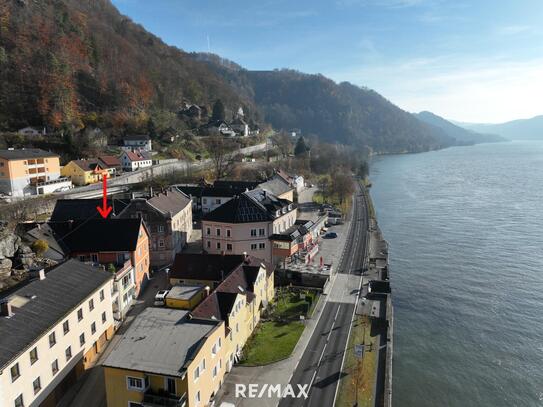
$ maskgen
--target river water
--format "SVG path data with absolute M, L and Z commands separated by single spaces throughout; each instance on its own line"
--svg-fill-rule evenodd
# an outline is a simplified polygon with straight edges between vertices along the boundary
M 395 333 L 393 399 L 395 407 L 513 407 L 543 406 L 543 142 L 490 143 L 467 147 L 457 147 L 429 153 L 380 157 L 371 166 L 372 194 L 381 228 L 390 245 L 390 265 L 395 311 Z

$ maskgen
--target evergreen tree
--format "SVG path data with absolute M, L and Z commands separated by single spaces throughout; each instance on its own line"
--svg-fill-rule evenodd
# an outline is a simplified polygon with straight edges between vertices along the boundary
M 225 119 L 225 107 L 223 103 L 219 98 L 213 105 L 212 118 L 213 121 L 224 121 Z
M 308 145 L 307 145 L 303 136 L 301 136 L 297 141 L 294 151 L 295 156 L 297 157 L 302 156 L 309 152 L 310 149 Z

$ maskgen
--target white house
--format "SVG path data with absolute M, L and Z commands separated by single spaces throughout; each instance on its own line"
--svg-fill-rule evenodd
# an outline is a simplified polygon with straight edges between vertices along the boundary
M 33 127 L 31 127 L 29 126 L 18 130 L 18 134 L 24 135 L 27 136 L 35 136 L 46 135 L 46 131 L 44 127 L 43 130 L 39 130 Z
M 145 151 L 124 151 L 121 155 L 121 163 L 123 171 L 135 171 L 142 168 L 151 167 L 152 165 L 152 159 L 149 153 Z
M 152 151 L 152 141 L 148 135 L 132 135 L 130 136 L 126 136 L 123 140 L 123 145 L 124 143 L 123 149 L 126 150 L 139 151 L 137 150 L 144 151 Z

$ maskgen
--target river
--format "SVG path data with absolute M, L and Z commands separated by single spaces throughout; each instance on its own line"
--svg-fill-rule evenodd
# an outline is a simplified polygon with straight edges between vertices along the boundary
M 390 270 L 395 310 L 395 333 L 393 399 L 394 407 L 520 407 L 543 406 L 543 142 L 520 141 L 451 148 L 428 153 L 379 157 L 371 165 L 372 195 L 381 229 L 390 245 Z

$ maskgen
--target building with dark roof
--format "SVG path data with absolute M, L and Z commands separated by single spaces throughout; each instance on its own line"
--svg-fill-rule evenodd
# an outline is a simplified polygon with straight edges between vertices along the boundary
M 152 151 L 152 142 L 149 135 L 131 135 L 123 137 L 123 149 L 130 151 Z
M 97 159 L 80 159 L 70 161 L 69 163 L 62 167 L 61 172 L 62 176 L 70 178 L 73 184 L 80 186 L 101 182 L 103 173 L 105 169 Z
M 146 309 L 136 317 L 126 332 L 114 346 L 111 352 L 103 363 L 108 406 L 127 406 L 134 404 L 149 406 L 177 406 L 208 405 L 219 389 L 226 371 L 224 360 L 225 342 L 224 322 L 217 320 L 192 319 L 184 310 L 151 307 Z
M 164 191 L 152 193 L 146 196 L 133 199 L 118 215 L 118 218 L 127 219 L 135 219 L 140 218 L 144 220 L 150 235 L 150 259 L 152 267 L 162 267 L 172 263 L 176 254 L 181 251 L 189 239 L 192 232 L 192 214 L 191 199 L 185 194 L 175 189 L 169 189 Z
M 56 201 L 50 220 L 52 222 L 61 222 L 70 220 L 75 221 L 81 221 L 89 219 L 100 219 L 102 218 L 96 208 L 98 206 L 102 206 L 102 198 L 95 199 L 60 199 Z M 121 212 L 129 204 L 129 200 L 115 199 L 111 197 L 107 199 L 107 206 L 111 206 L 113 208 L 110 216 L 113 217 Z
M 296 205 L 287 200 L 279 198 L 265 190 L 255 189 L 236 196 L 213 211 L 203 216 L 202 221 L 202 235 L 203 249 L 209 253 L 241 254 L 246 253 L 265 260 L 272 263 L 272 247 L 268 238 L 273 234 L 280 233 L 294 225 L 297 214 Z
M 54 233 L 51 237 L 64 251 L 70 257 L 76 258 L 83 262 L 89 262 L 103 265 L 109 270 L 113 272 L 120 278 L 126 273 L 132 275 L 129 279 L 131 288 L 127 296 L 138 296 L 141 290 L 148 283 L 150 266 L 149 249 L 149 233 L 142 219 L 129 219 L 110 218 L 108 219 L 93 219 L 59 222 L 49 222 L 48 225 Z M 130 301 L 121 299 L 118 308 L 124 310 L 130 305 Z
M 37 193 L 36 186 L 40 183 L 56 180 L 60 178 L 60 164 L 58 155 L 39 149 L 24 149 L 14 149 L 0 150 L 0 193 L 15 197 L 19 197 L 29 195 L 33 195 Z
M 1 406 L 26 405 L 56 405 L 68 385 L 76 380 L 84 368 L 94 361 L 113 334 L 112 298 L 112 274 L 74 260 L 69 260 L 45 272 L 40 272 L 37 277 L 4 295 L 0 300 L 0 400 Z

